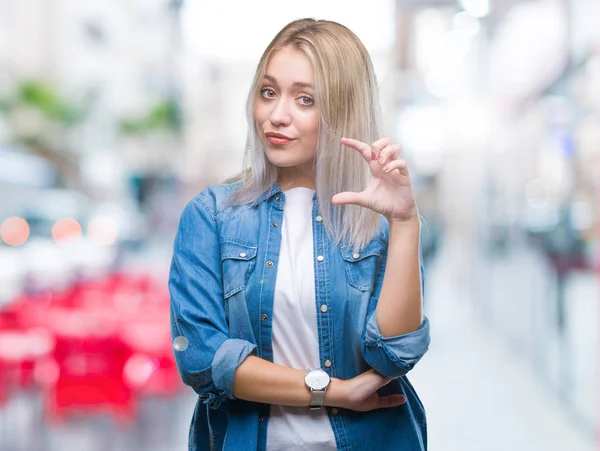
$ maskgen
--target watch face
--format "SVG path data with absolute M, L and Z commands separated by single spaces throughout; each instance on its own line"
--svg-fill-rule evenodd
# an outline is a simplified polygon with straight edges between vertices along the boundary
M 311 370 L 306 374 L 305 379 L 306 384 L 311 388 L 315 390 L 323 390 L 329 385 L 330 381 L 330 377 L 325 371 L 321 370 Z

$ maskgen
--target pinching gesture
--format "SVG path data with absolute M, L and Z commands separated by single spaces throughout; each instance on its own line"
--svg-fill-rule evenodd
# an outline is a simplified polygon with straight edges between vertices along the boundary
M 368 164 L 370 169 L 372 178 L 365 190 L 359 193 L 349 192 L 338 193 L 332 199 L 333 204 L 353 204 L 363 206 L 383 215 L 390 221 L 406 221 L 418 218 L 418 211 L 406 162 L 402 157 L 402 153 L 400 145 L 392 143 L 391 138 L 382 138 L 370 145 L 351 138 L 342 138 L 341 143 L 359 152 Z

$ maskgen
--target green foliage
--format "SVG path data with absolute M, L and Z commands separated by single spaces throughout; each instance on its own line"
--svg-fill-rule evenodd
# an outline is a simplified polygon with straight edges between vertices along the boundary
M 25 106 L 33 108 L 37 110 L 49 120 L 55 121 L 64 126 L 71 126 L 81 121 L 85 115 L 84 108 L 68 101 L 64 99 L 48 84 L 44 82 L 35 80 L 26 80 L 19 83 L 13 96 L 8 99 L 0 99 L 0 112 L 6 114 L 17 108 Z
M 123 119 L 120 123 L 120 129 L 123 133 L 132 135 L 149 133 L 157 131 L 171 131 L 176 132 L 180 130 L 179 110 L 176 103 L 171 99 L 167 99 L 156 103 L 146 114 L 136 118 Z

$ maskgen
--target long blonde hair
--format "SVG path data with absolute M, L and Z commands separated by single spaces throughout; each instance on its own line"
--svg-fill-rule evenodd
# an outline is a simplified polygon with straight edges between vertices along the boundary
M 355 249 L 361 248 L 372 239 L 379 226 L 379 215 L 371 210 L 353 205 L 332 206 L 331 199 L 336 193 L 347 191 L 364 191 L 370 177 L 368 166 L 356 150 L 344 148 L 340 142 L 341 137 L 350 137 L 370 144 L 380 138 L 380 110 L 376 79 L 371 59 L 365 47 L 355 34 L 343 25 L 331 21 L 308 19 L 300 19 L 287 24 L 275 37 L 266 49 L 259 62 L 246 104 L 248 131 L 242 172 L 227 182 L 242 181 L 241 185 L 231 194 L 229 204 L 239 205 L 255 201 L 277 181 L 277 168 L 268 159 L 258 136 L 253 114 L 255 103 L 259 95 L 268 62 L 274 53 L 288 46 L 303 52 L 310 60 L 314 68 L 315 90 L 315 103 L 320 113 L 319 141 L 316 156 L 315 178 L 320 211 L 327 233 L 336 244 L 352 244 Z

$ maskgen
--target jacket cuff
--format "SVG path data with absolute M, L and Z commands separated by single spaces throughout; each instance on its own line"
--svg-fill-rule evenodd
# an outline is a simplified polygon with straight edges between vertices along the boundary
M 376 318 L 374 310 L 367 323 L 362 342 L 363 354 L 366 362 L 373 368 L 381 374 L 388 377 L 401 377 L 410 371 L 428 350 L 430 342 L 429 320 L 425 315 L 422 324 L 418 330 L 402 335 L 391 337 L 383 337 L 379 329 Z
M 233 399 L 233 384 L 236 370 L 243 361 L 250 355 L 255 355 L 257 346 L 245 340 L 237 339 L 228 339 L 224 341 L 215 354 L 212 364 L 212 378 L 215 386 L 223 396 Z

